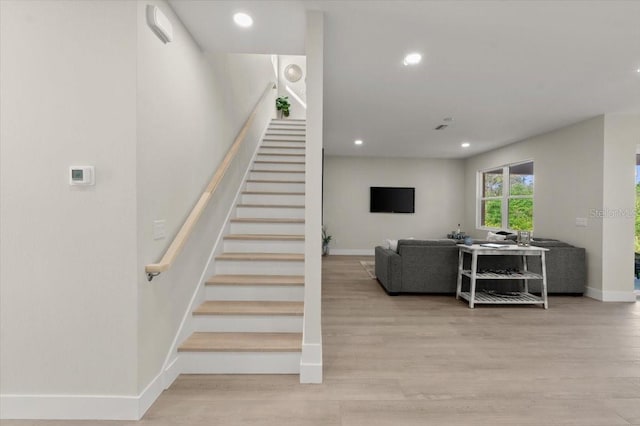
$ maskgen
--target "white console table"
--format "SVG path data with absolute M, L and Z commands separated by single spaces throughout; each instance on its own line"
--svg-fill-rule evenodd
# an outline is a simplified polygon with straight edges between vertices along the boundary
M 526 247 L 514 245 L 505 245 L 498 248 L 485 247 L 477 244 L 469 246 L 459 245 L 459 256 L 456 298 L 468 300 L 470 309 L 476 304 L 539 304 L 548 309 L 547 288 L 547 282 L 545 253 L 548 249 L 530 246 Z M 522 256 L 522 270 L 512 273 L 478 272 L 478 256 Z M 507 295 L 498 293 L 476 292 L 476 281 L 485 279 L 498 280 L 520 280 L 522 284 L 521 291 Z M 530 256 L 540 256 L 542 268 L 541 274 L 529 272 L 527 258 Z M 542 280 L 542 291 L 540 296 L 529 293 L 528 280 Z M 470 287 L 468 292 L 462 292 L 463 277 L 468 277 L 470 281 Z M 465 254 L 471 255 L 471 264 L 470 269 L 464 269 L 464 262 Z

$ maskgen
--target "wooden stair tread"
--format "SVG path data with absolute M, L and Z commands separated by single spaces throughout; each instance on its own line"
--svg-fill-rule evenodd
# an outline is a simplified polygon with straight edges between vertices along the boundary
M 287 145 L 281 146 L 274 145 L 272 146 L 265 146 L 263 145 L 259 148 L 262 149 L 274 149 L 293 150 L 305 150 L 305 147 L 291 146 L 285 146 Z
M 233 223 L 288 223 L 301 224 L 305 223 L 305 220 L 300 218 L 234 218 L 230 220 Z
M 294 184 L 303 184 L 305 183 L 304 179 L 303 181 L 283 180 L 265 180 L 253 179 L 249 179 L 245 182 L 252 183 L 273 183 Z
M 306 162 L 282 161 L 273 161 L 259 160 L 255 160 L 254 163 L 263 164 L 289 164 L 304 165 L 305 163 Z
M 265 133 L 265 136 L 300 136 L 304 137 L 306 134 L 306 128 L 297 129 L 299 128 L 283 129 L 270 129 Z
M 230 333 L 208 332 L 195 332 L 180 345 L 178 352 L 296 352 L 301 351 L 302 339 L 302 333 Z
M 192 313 L 195 315 L 272 315 L 295 316 L 302 315 L 304 308 L 303 302 L 291 301 L 205 301 Z
M 279 170 L 270 170 L 256 169 L 252 169 L 251 172 L 266 173 L 299 173 L 303 174 L 306 172 L 304 171 L 299 171 Z
M 292 261 L 296 262 L 300 261 L 304 261 L 304 254 L 292 253 L 233 253 L 235 252 L 227 253 L 226 252 L 216 256 L 217 260 L 249 261 Z
M 275 156 L 294 157 L 305 157 L 305 154 L 284 153 L 262 153 L 258 152 L 257 156 Z
M 284 191 L 243 191 L 242 194 L 257 195 L 305 195 L 305 192 Z
M 276 234 L 229 234 L 224 237 L 225 240 L 246 240 L 253 241 L 251 240 L 264 241 L 305 241 L 305 235 L 298 235 Z
M 265 136 L 262 141 L 271 142 L 294 142 L 303 144 L 307 143 L 305 139 L 284 139 L 280 137 L 271 137 Z
M 306 205 L 297 205 L 275 204 L 238 204 L 237 207 L 252 208 L 300 208 L 304 209 Z
M 259 286 L 263 285 L 267 286 L 271 285 L 282 286 L 300 286 L 304 285 L 304 276 L 300 275 L 233 275 L 224 274 L 220 275 L 215 275 L 206 280 L 206 285 L 254 285 Z

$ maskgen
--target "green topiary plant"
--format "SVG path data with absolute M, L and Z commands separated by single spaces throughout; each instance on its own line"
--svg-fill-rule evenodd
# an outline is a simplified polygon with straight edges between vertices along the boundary
M 290 113 L 290 104 L 287 96 L 281 96 L 276 99 L 276 107 L 278 111 L 282 111 L 282 113 L 284 117 L 288 117 Z

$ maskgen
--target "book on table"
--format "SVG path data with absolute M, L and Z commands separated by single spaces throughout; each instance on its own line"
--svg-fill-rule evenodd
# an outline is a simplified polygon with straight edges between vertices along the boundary
M 482 247 L 492 248 L 499 249 L 508 247 L 508 245 L 503 244 L 489 243 L 485 243 L 480 245 Z

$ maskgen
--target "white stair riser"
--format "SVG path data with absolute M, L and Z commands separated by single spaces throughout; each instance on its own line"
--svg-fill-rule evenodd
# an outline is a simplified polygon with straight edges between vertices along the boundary
M 181 373 L 186 374 L 299 374 L 301 354 L 300 352 L 179 352 Z
M 269 125 L 269 131 L 274 130 L 294 130 L 303 131 L 303 132 L 307 130 L 307 126 L 302 126 L 294 124 L 284 123 L 280 124 L 273 124 Z
M 306 132 L 306 128 L 297 128 L 298 126 L 276 126 L 268 128 L 266 135 L 293 135 L 300 136 L 304 137 Z
M 303 219 L 305 214 L 305 208 L 291 208 L 259 207 L 237 207 L 236 213 L 238 218 L 296 218 Z
M 304 204 L 305 197 L 304 194 L 244 194 L 244 192 L 241 196 L 241 204 L 285 204 L 300 205 Z
M 304 119 L 279 118 L 278 118 L 275 118 L 271 120 L 270 125 L 298 125 L 305 126 L 306 124 L 306 120 Z
M 257 300 L 268 301 L 302 301 L 304 298 L 304 286 L 253 285 L 207 285 L 205 289 L 205 294 L 206 300 L 212 300 L 229 301 L 233 300 L 240 301 L 253 301 Z
M 305 164 L 281 163 L 283 162 L 273 163 L 264 163 L 254 162 L 254 169 L 266 170 L 287 171 L 305 171 Z M 271 161 L 270 159 L 265 161 Z
M 305 192 L 305 183 L 278 182 L 247 182 L 246 187 L 246 191 L 256 191 L 279 192 Z
M 258 154 L 255 160 L 262 161 L 266 161 L 289 162 L 304 162 L 306 157 L 297 155 L 296 156 L 276 155 L 268 155 Z
M 232 222 L 230 232 L 233 234 L 273 234 L 296 235 L 304 235 L 304 223 L 260 223 L 252 222 L 248 223 L 238 222 Z
M 305 174 L 303 170 L 301 173 L 279 173 L 272 171 L 263 171 L 258 172 L 252 171 L 250 174 L 250 179 L 263 180 L 267 180 L 271 179 L 276 180 L 305 180 Z M 256 169 L 262 170 L 262 168 L 258 167 Z
M 262 253 L 304 253 L 304 241 L 272 241 L 250 240 L 224 240 L 224 252 L 243 253 L 253 253 L 257 252 Z
M 199 332 L 302 332 L 302 316 L 284 315 L 194 315 L 193 318 L 194 329 Z
M 264 141 L 261 146 L 264 147 L 274 147 L 281 146 L 292 147 L 300 149 L 301 148 L 305 148 L 305 143 L 301 142 L 289 141 L 283 141 L 279 142 L 275 141 Z
M 216 274 L 253 274 L 276 275 L 304 275 L 304 261 L 247 261 L 225 260 L 216 259 L 215 264 L 215 270 Z
M 274 147 L 266 146 L 262 146 L 258 152 L 258 155 L 269 154 L 299 154 L 304 155 L 306 151 L 304 147 L 290 147 L 292 148 L 286 147 L 285 148 L 277 147 L 280 145 L 275 145 Z M 284 144 L 279 146 L 285 146 Z
M 305 140 L 305 136 L 299 135 L 290 135 L 272 134 L 266 133 L 263 139 L 263 140 L 267 141 L 300 141 L 304 142 Z

